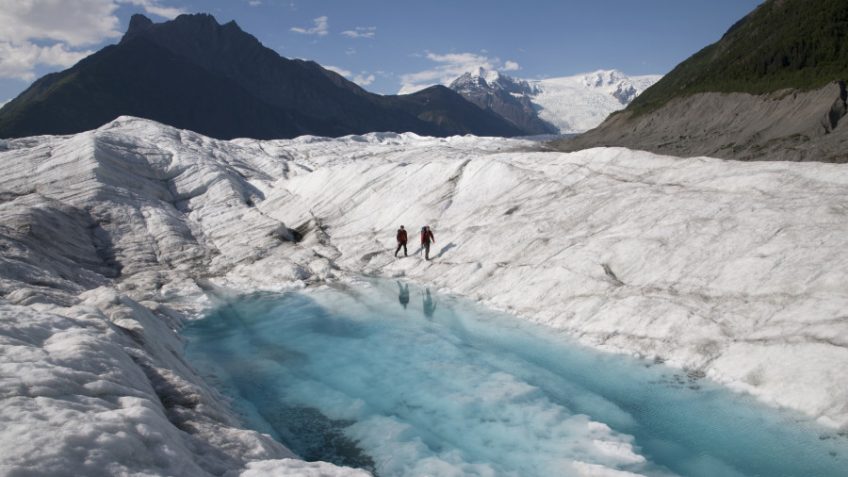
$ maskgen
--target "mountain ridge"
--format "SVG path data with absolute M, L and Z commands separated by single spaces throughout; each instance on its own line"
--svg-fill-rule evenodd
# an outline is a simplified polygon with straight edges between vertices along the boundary
M 504 136 L 521 135 L 525 132 L 493 113 L 481 110 L 457 95 L 431 89 L 407 96 L 382 96 L 374 94 L 311 61 L 283 58 L 233 22 L 220 25 L 211 14 L 182 15 L 165 23 L 155 23 L 142 15 L 134 15 L 124 36 L 117 44 L 107 46 L 64 71 L 43 76 L 16 98 L 0 108 L 0 137 L 17 137 L 44 134 L 68 134 L 96 128 L 122 115 L 143 117 L 219 138 L 249 137 L 262 139 L 288 138 L 303 134 L 337 136 L 378 131 L 409 132 L 438 136 L 465 134 Z

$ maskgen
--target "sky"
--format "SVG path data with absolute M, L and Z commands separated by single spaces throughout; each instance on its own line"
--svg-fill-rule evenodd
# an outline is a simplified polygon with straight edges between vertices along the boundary
M 718 39 L 733 23 L 758 6 L 761 0 L 523 0 L 445 0 L 423 1 L 393 0 L 0 0 L 0 104 L 12 99 L 45 74 L 66 69 L 85 56 L 119 40 L 133 13 L 142 13 L 159 23 L 182 13 L 212 13 L 221 24 L 232 20 L 284 57 L 315 60 L 371 91 L 383 94 L 405 93 L 438 83 L 445 84 L 466 71 L 482 67 L 499 70 L 517 78 L 536 79 L 572 75 L 604 69 L 616 69 L 630 75 L 663 74 L 695 52 Z

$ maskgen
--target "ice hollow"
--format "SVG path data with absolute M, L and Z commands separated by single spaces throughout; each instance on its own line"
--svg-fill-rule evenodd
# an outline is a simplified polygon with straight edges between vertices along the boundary
M 848 453 L 845 439 L 821 440 L 828 430 L 798 422 L 794 413 L 781 413 L 721 388 L 708 380 L 649 362 L 589 350 L 548 329 L 411 286 L 409 304 L 401 300 L 403 284 L 372 280 L 338 288 L 329 287 L 281 295 L 254 295 L 231 302 L 186 329 L 188 359 L 228 394 L 252 428 L 270 433 L 303 457 L 368 469 L 384 476 L 455 475 L 480 476 L 684 475 L 696 477 L 745 476 L 842 476 Z

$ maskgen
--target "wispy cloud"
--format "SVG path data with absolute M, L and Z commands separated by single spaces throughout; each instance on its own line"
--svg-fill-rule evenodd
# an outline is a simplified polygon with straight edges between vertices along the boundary
M 301 34 L 312 35 L 324 36 L 328 34 L 328 16 L 321 16 L 313 19 L 314 26 L 310 28 L 292 27 L 290 31 Z
M 355 39 L 362 38 L 371 39 L 375 37 L 377 28 L 373 26 L 368 27 L 356 27 L 352 30 L 346 30 L 341 32 L 341 35 L 351 38 Z
M 375 75 L 365 71 L 360 72 L 359 74 L 355 74 L 350 71 L 343 68 L 330 65 L 322 65 L 323 68 L 334 72 L 354 82 L 361 86 L 367 86 L 374 82 L 376 78 Z
M 117 0 L 118 3 L 135 5 L 142 8 L 147 13 L 158 16 L 163 18 L 172 19 L 181 14 L 186 13 L 183 9 L 176 7 L 170 7 L 162 5 L 158 0 Z
M 262 2 L 261 0 L 249 0 L 248 3 L 249 5 L 253 7 L 259 6 L 263 3 Z
M 503 62 L 498 57 L 489 57 L 484 54 L 468 53 L 453 53 L 441 54 L 426 52 L 426 58 L 434 63 L 433 68 L 417 72 L 401 75 L 401 87 L 398 94 L 408 94 L 436 84 L 448 84 L 465 72 L 475 71 L 480 68 L 491 70 L 515 71 L 521 68 L 517 62 L 510 60 Z
M 351 71 L 338 67 L 330 65 L 321 65 L 326 69 L 332 71 L 344 77 L 348 78 L 352 74 Z
M 366 72 L 362 72 L 364 73 L 354 76 L 353 81 L 361 86 L 365 86 L 369 85 L 375 81 L 375 74 L 367 74 Z

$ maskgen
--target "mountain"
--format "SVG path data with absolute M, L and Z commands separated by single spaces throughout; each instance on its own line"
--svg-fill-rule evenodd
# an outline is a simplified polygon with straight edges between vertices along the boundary
M 517 126 L 536 134 L 576 133 L 585 131 L 598 125 L 611 113 L 624 107 L 661 77 L 657 75 L 629 76 L 615 70 L 604 70 L 572 76 L 537 80 L 516 79 L 495 71 L 481 68 L 477 71 L 465 73 L 454 81 L 450 87 L 478 106 L 500 114 Z
M 676 97 L 683 97 L 702 92 L 711 92 L 764 94 L 784 89 L 812 90 L 820 88 L 835 80 L 848 78 L 848 44 L 844 41 L 848 33 L 848 4 L 843 0 L 768 0 L 732 26 L 718 42 L 708 46 L 681 63 L 659 83 L 633 104 L 632 111 L 645 112 L 657 109 Z
M 353 83 L 313 62 L 283 58 L 231 22 L 221 25 L 210 14 L 182 15 L 171 21 L 155 24 L 143 15 L 134 15 L 126 33 L 118 44 L 105 47 L 67 70 L 45 76 L 0 110 L 0 137 L 15 137 L 45 134 L 67 134 L 93 129 L 121 115 L 144 117 L 218 138 L 250 137 L 257 138 L 287 138 L 305 134 L 337 136 L 375 131 L 414 132 L 419 134 L 442 136 L 460 134 L 511 136 L 523 134 L 522 130 L 495 114 L 475 107 L 458 95 L 441 86 L 404 96 L 382 96 L 370 93 Z
M 709 156 L 748 160 L 773 159 L 848 162 L 848 129 L 841 120 L 848 110 L 845 81 L 848 77 L 848 3 L 843 0 L 767 0 L 731 27 L 719 41 L 702 49 L 680 64 L 636 99 L 622 112 L 611 116 L 595 130 L 574 139 L 557 143 L 556 147 L 567 150 L 603 145 L 622 146 L 684 156 Z
M 465 73 L 451 83 L 450 88 L 481 108 L 495 112 L 530 134 L 555 134 L 560 131 L 556 126 L 543 120 L 539 117 L 536 109 L 529 96 L 533 91 L 526 81 L 516 80 L 507 76 L 481 68 L 475 73 Z

